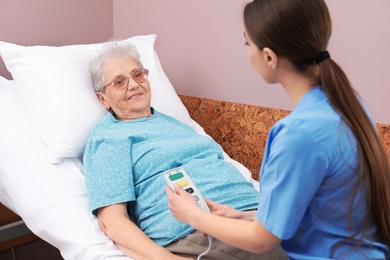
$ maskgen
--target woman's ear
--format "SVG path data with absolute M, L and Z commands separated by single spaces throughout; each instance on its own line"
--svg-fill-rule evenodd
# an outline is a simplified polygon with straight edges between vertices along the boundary
M 266 46 L 263 50 L 263 54 L 266 61 L 271 68 L 274 69 L 277 67 L 278 62 L 278 58 L 275 52 L 271 49 L 267 47 Z
M 97 97 L 104 107 L 108 110 L 110 109 L 110 106 L 106 99 L 104 94 L 100 92 L 98 92 L 96 93 Z

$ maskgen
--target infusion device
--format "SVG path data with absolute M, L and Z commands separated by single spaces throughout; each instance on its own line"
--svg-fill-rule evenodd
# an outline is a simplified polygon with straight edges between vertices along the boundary
M 164 173 L 164 178 L 169 187 L 175 192 L 174 187 L 175 184 L 181 187 L 193 197 L 197 203 L 200 208 L 208 212 L 211 212 L 206 202 L 198 189 L 193 182 L 184 169 L 179 167 L 169 170 Z M 212 243 L 212 237 L 209 235 L 207 235 L 209 242 L 209 246 L 207 250 L 203 253 L 198 256 L 197 260 L 208 253 L 211 247 Z

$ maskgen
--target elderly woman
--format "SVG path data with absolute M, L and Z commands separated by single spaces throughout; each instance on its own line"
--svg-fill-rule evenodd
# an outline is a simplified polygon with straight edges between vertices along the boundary
M 149 71 L 141 65 L 138 53 L 134 46 L 112 43 L 91 63 L 90 70 L 98 99 L 109 112 L 94 129 L 87 144 L 84 157 L 86 182 L 92 212 L 97 216 L 103 232 L 127 255 L 135 259 L 183 259 L 187 257 L 193 258 L 205 251 L 209 241 L 188 225 L 178 222 L 170 213 L 165 192 L 164 172 L 175 167 L 183 167 L 204 196 L 237 209 L 247 211 L 256 209 L 259 194 L 234 166 L 224 161 L 220 146 L 210 138 L 197 134 L 191 127 L 157 111 L 150 106 L 151 98 L 151 89 L 147 78 Z M 279 250 L 272 254 L 261 256 L 229 246 L 214 240 L 212 249 L 207 255 L 207 259 L 269 259 L 282 259 L 285 254 Z M 177 242 L 184 239 L 184 244 Z

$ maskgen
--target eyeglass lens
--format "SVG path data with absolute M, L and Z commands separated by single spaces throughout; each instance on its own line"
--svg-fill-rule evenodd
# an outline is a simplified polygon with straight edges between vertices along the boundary
M 131 76 L 127 76 L 121 75 L 115 78 L 113 82 L 113 86 L 116 88 L 121 89 L 127 87 L 129 83 L 129 78 L 131 77 L 134 81 L 138 83 L 142 83 L 145 82 L 148 76 L 148 73 L 149 71 L 145 69 L 141 69 L 134 71 Z

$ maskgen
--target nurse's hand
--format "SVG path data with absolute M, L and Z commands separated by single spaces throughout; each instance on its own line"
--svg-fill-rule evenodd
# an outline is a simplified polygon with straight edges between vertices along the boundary
M 209 199 L 205 199 L 206 202 L 212 213 L 217 215 L 226 217 L 231 218 L 237 218 L 237 217 L 240 213 L 241 212 L 231 207 L 226 205 L 220 204 Z
M 226 205 L 220 204 L 209 199 L 205 199 L 208 206 L 213 214 L 229 218 L 241 219 L 252 220 L 254 219 L 256 215 L 256 211 L 255 210 L 251 211 L 245 211 L 245 212 L 237 210 L 231 207 Z
M 197 211 L 202 210 L 198 206 L 194 198 L 187 192 L 181 187 L 177 185 L 174 186 L 176 193 L 175 194 L 167 184 L 166 189 L 166 193 L 168 197 L 168 201 L 169 203 L 168 207 L 171 211 L 173 216 L 179 221 L 183 223 L 191 225 L 191 216 Z

